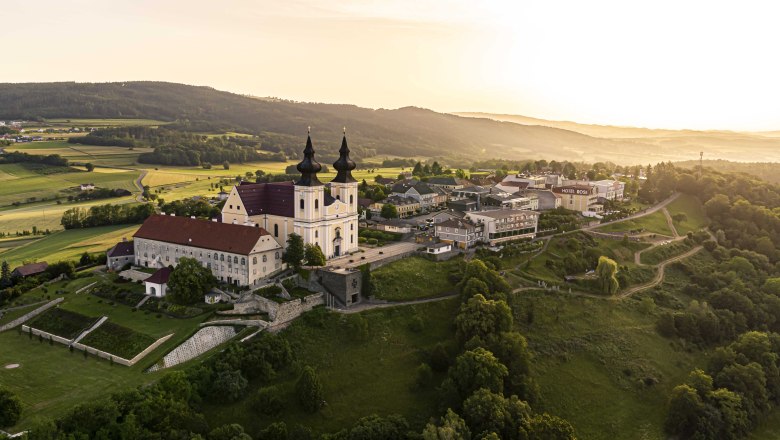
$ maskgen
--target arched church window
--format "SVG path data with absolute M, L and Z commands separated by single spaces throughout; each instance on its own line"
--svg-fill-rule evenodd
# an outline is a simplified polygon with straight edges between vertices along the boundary
M 353 195 L 350 195 L 349 198 L 349 202 L 351 206 L 354 202 L 354 198 Z
M 319 205 L 319 199 L 315 199 L 314 204 L 315 210 L 318 209 Z
M 299 205 L 300 209 L 304 209 L 304 199 L 300 199 Z
M 318 231 L 315 230 L 314 237 L 317 238 L 318 238 Z
M 274 224 L 274 236 L 277 237 L 279 236 L 279 229 L 278 224 Z

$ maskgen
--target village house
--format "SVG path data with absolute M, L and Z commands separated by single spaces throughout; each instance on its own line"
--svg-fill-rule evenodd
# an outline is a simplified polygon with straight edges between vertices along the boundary
M 434 231 L 435 236 L 442 242 L 451 244 L 455 248 L 465 249 L 473 247 L 482 240 L 484 228 L 483 224 L 477 224 L 467 219 L 450 219 L 435 224 Z
M 405 198 L 393 195 L 382 200 L 371 204 L 369 209 L 373 214 L 380 215 L 382 208 L 385 204 L 391 204 L 395 207 L 399 217 L 406 218 L 414 215 L 420 212 L 422 208 L 420 203 L 414 199 Z
M 38 275 L 46 271 L 48 267 L 48 262 L 36 262 L 27 264 L 17 267 L 10 273 L 13 278 L 21 278 Z
M 537 198 L 538 210 L 543 211 L 555 209 L 561 207 L 561 196 L 548 189 L 528 189 L 523 192 L 527 196 L 534 196 Z
M 455 177 L 431 177 L 426 182 L 428 185 L 436 188 L 440 188 L 448 192 L 454 190 L 464 188 L 470 184 L 466 181 Z
M 502 192 L 495 192 L 482 198 L 482 207 L 497 207 L 509 209 L 539 210 L 539 204 L 538 197 L 532 193 L 527 195 L 513 194 Z
M 595 181 L 591 183 L 596 189 L 598 197 L 603 200 L 620 201 L 624 198 L 625 183 L 617 180 L 602 180 L 598 181 Z
M 433 187 L 423 182 L 412 179 L 399 182 L 392 186 L 391 195 L 403 198 L 412 199 L 418 202 L 422 209 L 430 209 L 445 205 L 447 201 L 447 195 L 442 189 Z

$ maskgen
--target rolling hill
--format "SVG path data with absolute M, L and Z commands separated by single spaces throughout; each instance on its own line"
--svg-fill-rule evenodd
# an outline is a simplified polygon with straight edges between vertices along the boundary
M 673 160 L 685 160 L 698 159 L 700 151 L 704 151 L 705 158 L 728 160 L 744 162 L 748 161 L 763 162 L 780 161 L 780 141 L 778 132 L 745 132 L 710 130 L 676 130 L 585 124 L 568 121 L 553 121 L 517 115 L 465 112 L 453 113 L 465 117 L 474 117 L 489 118 L 497 121 L 510 122 L 521 124 L 543 126 L 568 130 L 594 137 L 620 142 L 633 142 L 639 145 L 651 145 L 654 151 L 640 152 L 649 156 L 655 155 L 669 158 Z

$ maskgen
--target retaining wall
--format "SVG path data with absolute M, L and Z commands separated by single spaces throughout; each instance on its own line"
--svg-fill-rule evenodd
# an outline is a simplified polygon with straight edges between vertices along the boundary
M 63 301 L 65 299 L 60 297 L 20 317 L 15 320 L 8 323 L 0 327 L 0 332 L 8 330 L 15 327 L 40 314 L 57 304 Z

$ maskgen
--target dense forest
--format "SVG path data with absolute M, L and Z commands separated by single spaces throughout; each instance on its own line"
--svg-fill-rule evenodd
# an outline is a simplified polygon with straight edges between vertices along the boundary
M 480 118 L 465 118 L 412 107 L 394 110 L 361 108 L 353 105 L 322 104 L 260 99 L 218 91 L 211 88 L 159 82 L 96 83 L 76 83 L 0 84 L 0 119 L 91 118 L 148 118 L 177 123 L 176 128 L 219 129 L 264 136 L 270 148 L 299 150 L 307 126 L 311 126 L 316 149 L 324 151 L 336 151 L 339 147 L 343 126 L 347 127 L 351 146 L 359 146 L 377 153 L 404 156 L 459 156 L 471 158 L 501 156 L 511 158 L 529 157 L 542 150 L 552 158 L 582 160 L 569 148 L 575 145 L 591 158 L 625 157 L 643 146 L 633 141 L 615 141 L 595 138 L 570 131 L 546 127 L 521 125 Z

